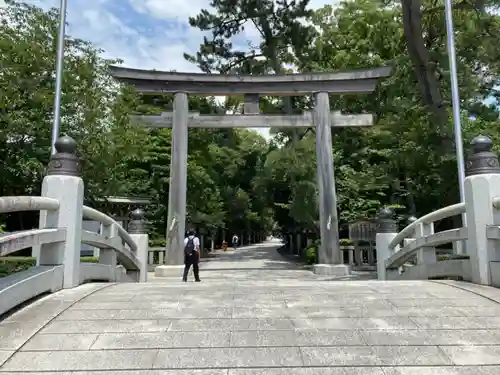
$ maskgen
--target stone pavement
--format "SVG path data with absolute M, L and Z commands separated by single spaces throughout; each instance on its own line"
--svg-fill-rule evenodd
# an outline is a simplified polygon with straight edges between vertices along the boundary
M 465 283 L 420 281 L 380 282 L 373 280 L 336 281 L 318 277 L 284 260 L 275 252 L 276 242 L 259 246 L 241 249 L 221 255 L 221 259 L 204 263 L 201 271 L 202 283 L 182 283 L 179 278 L 155 279 L 146 284 L 86 284 L 72 290 L 65 290 L 41 299 L 0 322 L 0 374 L 158 375 L 465 375 L 500 375 L 500 290 Z

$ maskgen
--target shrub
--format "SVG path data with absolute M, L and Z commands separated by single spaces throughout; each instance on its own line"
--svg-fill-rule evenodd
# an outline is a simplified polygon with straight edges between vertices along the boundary
M 4 277 L 14 273 L 20 272 L 30 268 L 36 264 L 36 259 L 31 257 L 17 257 L 13 256 L 11 257 L 0 257 L 0 277 Z
M 166 247 L 166 240 L 163 238 L 157 238 L 155 239 L 151 239 L 149 242 L 149 246 L 152 247 Z
M 438 261 L 455 260 L 466 259 L 470 259 L 470 256 L 467 254 L 454 254 L 452 255 L 439 255 L 437 258 Z
M 306 250 L 306 261 L 308 265 L 311 265 L 316 264 L 317 261 L 316 256 L 316 249 L 315 247 L 311 247 Z
M 5 257 L 0 257 L 0 278 L 8 275 L 26 270 L 32 267 L 36 264 L 36 259 L 32 257 L 24 257 L 9 256 Z M 80 260 L 81 262 L 90 263 L 99 263 L 99 259 L 94 257 L 81 257 Z
M 340 239 L 340 241 L 339 241 L 341 246 L 350 246 L 354 244 L 354 241 L 350 239 Z

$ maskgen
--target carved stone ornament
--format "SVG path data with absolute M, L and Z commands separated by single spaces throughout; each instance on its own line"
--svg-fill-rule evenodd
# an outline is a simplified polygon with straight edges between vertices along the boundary
M 408 226 L 409 225 L 413 223 L 418 220 L 417 217 L 416 217 L 412 215 L 413 216 L 408 217 L 407 222 Z
M 146 234 L 147 232 L 147 227 L 145 219 L 145 213 L 143 209 L 138 208 L 131 213 L 131 220 L 128 225 L 128 233 L 131 234 Z
M 469 176 L 483 174 L 496 174 L 500 173 L 500 167 L 498 157 L 496 153 L 492 152 L 493 141 L 488 137 L 480 135 L 471 140 L 472 152 L 466 164 L 466 175 Z
M 47 175 L 60 175 L 80 177 L 81 175 L 81 166 L 80 161 L 76 153 L 77 144 L 75 140 L 68 136 L 62 136 L 56 140 L 55 145 L 56 153 L 50 157 Z
M 378 216 L 377 225 L 378 223 L 377 233 L 397 233 L 397 224 L 394 218 L 395 213 L 393 209 L 387 207 L 380 210 Z

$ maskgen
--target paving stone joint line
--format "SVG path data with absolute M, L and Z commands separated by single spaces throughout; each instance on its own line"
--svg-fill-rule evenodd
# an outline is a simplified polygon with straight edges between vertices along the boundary
M 0 323 L 0 336 L 9 338 L 0 342 L 0 374 L 65 375 L 357 375 L 500 375 L 500 320 L 499 291 L 478 286 L 469 291 L 466 284 L 423 281 L 380 282 L 365 277 L 346 281 L 328 280 L 298 268 L 282 258 L 272 245 L 241 249 L 206 263 L 201 270 L 202 283 L 181 283 L 180 277 L 154 278 L 144 284 L 127 283 L 106 285 L 74 300 L 60 299 L 65 307 L 58 311 L 56 294 L 47 298 L 43 308 L 24 315 L 21 309 L 15 324 Z M 29 325 L 40 328 L 33 334 Z

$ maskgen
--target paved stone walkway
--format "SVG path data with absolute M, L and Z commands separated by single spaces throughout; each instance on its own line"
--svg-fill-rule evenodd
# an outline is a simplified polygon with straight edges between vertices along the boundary
M 203 264 L 201 273 L 202 283 L 181 283 L 180 278 L 156 279 L 146 284 L 88 284 L 48 296 L 23 309 L 0 323 L 0 374 L 171 375 L 423 375 L 500 375 L 500 303 L 500 290 L 457 282 L 380 282 L 373 280 L 334 281 L 319 278 L 282 259 L 275 251 L 276 242 L 255 247 L 240 249 Z

